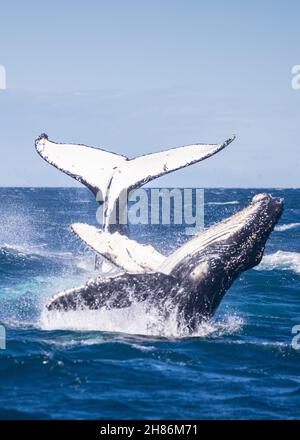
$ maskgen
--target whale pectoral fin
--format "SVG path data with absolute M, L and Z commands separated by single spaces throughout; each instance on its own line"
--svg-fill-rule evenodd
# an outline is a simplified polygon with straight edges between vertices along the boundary
M 38 153 L 43 159 L 61 171 L 72 177 L 86 186 L 96 195 L 100 189 L 102 193 L 103 201 L 107 193 L 108 186 L 115 168 L 127 161 L 126 157 L 97 148 L 74 144 L 62 144 L 53 142 L 49 140 L 47 135 L 43 134 L 36 139 L 35 146 Z
M 91 225 L 80 223 L 75 223 L 70 226 L 71 230 L 92 249 L 106 258 L 111 262 L 126 272 L 131 273 L 142 273 L 156 271 L 166 258 L 161 254 L 151 245 L 144 245 L 132 240 L 127 237 L 116 232 L 112 234 L 102 231 Z
M 123 274 L 113 277 L 104 279 L 100 277 L 95 279 L 90 280 L 84 285 L 77 288 L 69 289 L 61 292 L 54 296 L 46 306 L 48 310 L 62 310 L 67 311 L 79 309 L 88 309 L 95 310 L 103 308 L 109 309 L 114 308 L 124 308 L 148 300 L 150 307 L 150 304 L 163 306 L 165 300 L 175 294 L 174 287 L 178 281 L 172 277 L 161 273 L 147 273 L 145 274 Z

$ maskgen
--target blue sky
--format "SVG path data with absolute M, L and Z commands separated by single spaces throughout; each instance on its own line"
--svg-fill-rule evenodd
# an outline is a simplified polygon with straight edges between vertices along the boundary
M 74 181 L 43 162 L 34 149 L 34 138 L 42 132 L 48 133 L 50 139 L 60 142 L 72 142 L 104 147 L 131 157 L 160 149 L 198 142 L 221 142 L 234 133 L 239 137 L 228 149 L 199 164 L 155 181 L 155 185 L 170 186 L 299 187 L 300 91 L 291 88 L 291 67 L 300 63 L 299 1 L 286 2 L 266 0 L 246 2 L 230 0 L 189 1 L 86 1 L 82 2 L 64 1 L 41 2 L 30 0 L 24 2 L 12 0 L 1 4 L 0 27 L 0 65 L 6 66 L 7 90 L 0 90 L 0 186 L 55 186 L 74 185 Z

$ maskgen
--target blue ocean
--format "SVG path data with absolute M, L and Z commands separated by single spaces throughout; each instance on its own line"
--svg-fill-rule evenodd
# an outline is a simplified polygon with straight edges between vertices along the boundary
M 292 347 L 292 328 L 300 322 L 300 189 L 267 189 L 271 194 L 285 199 L 285 212 L 267 244 L 265 255 L 260 265 L 242 275 L 227 292 L 215 317 L 210 322 L 200 326 L 196 333 L 188 337 L 178 334 L 174 321 L 161 322 L 158 316 L 150 316 L 140 307 L 110 311 L 47 312 L 45 305 L 51 296 L 63 289 L 80 285 L 91 277 L 95 277 L 94 254 L 70 232 L 68 226 L 73 222 L 96 224 L 96 203 L 92 195 L 84 188 L 1 188 L 0 193 L 0 322 L 6 332 L 6 349 L 0 349 L 0 419 L 234 419 L 294 419 L 300 417 L 300 350 Z M 205 194 L 205 227 L 243 208 L 255 194 L 267 190 L 235 189 L 206 189 Z M 169 253 L 188 239 L 182 226 L 141 226 L 132 227 L 132 236 L 141 242 L 153 244 L 164 253 Z

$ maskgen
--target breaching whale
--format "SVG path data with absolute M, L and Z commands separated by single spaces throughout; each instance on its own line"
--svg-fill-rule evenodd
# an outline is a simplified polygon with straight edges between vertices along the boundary
M 61 292 L 51 299 L 47 306 L 48 310 L 60 310 L 65 311 L 81 309 L 112 309 L 128 307 L 134 304 L 143 302 L 149 310 L 154 307 L 165 318 L 175 311 L 177 317 L 176 321 L 181 331 L 187 334 L 195 331 L 200 323 L 211 318 L 217 309 L 224 295 L 237 277 L 243 272 L 257 265 L 261 260 L 267 240 L 283 210 L 283 199 L 275 198 L 268 194 L 257 194 L 247 207 L 228 218 L 214 225 L 183 245 L 168 257 L 162 255 L 158 253 L 149 264 L 138 272 L 132 267 L 131 273 L 124 272 L 112 277 L 104 278 L 100 276 L 90 280 L 83 286 Z M 134 241 L 128 239 L 129 243 L 125 240 L 119 242 L 120 248 L 120 253 L 134 245 Z M 142 252 L 141 244 L 136 243 L 137 249 Z

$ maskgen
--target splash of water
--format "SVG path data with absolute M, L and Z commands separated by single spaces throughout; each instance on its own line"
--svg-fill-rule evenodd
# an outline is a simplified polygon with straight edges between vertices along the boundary
M 300 223 L 291 223 L 287 224 L 278 225 L 275 227 L 275 231 L 282 232 L 292 229 L 294 229 L 298 227 L 300 227 Z
M 243 323 L 242 319 L 233 315 L 229 315 L 222 319 L 205 322 L 200 323 L 195 331 L 192 335 L 188 333 L 186 328 L 178 323 L 178 316 L 177 309 L 173 308 L 166 319 L 159 310 L 153 307 L 149 308 L 147 302 L 133 304 L 129 307 L 120 309 L 80 310 L 64 312 L 60 311 L 49 311 L 45 308 L 42 312 L 39 321 L 40 328 L 44 330 L 62 330 L 85 331 L 99 331 L 125 333 L 128 334 L 178 338 L 190 336 L 200 337 L 215 336 L 220 336 L 224 334 L 230 334 L 237 331 L 242 327 Z
M 276 253 L 265 256 L 259 266 L 254 269 L 259 270 L 272 270 L 276 269 L 285 270 L 290 270 L 300 275 L 300 254 L 296 252 L 288 252 L 279 250 Z

